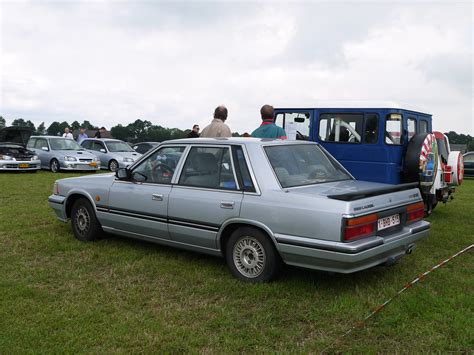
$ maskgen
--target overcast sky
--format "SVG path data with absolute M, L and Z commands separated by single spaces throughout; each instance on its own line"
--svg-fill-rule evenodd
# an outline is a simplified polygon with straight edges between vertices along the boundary
M 471 2 L 420 2 L 408 1 L 371 3 L 358 1 L 340 2 L 265 2 L 61 1 L 16 2 L 0 0 L 0 115 L 7 119 L 7 125 L 15 118 L 31 119 L 37 126 L 41 122 L 86 120 L 109 128 L 119 123 L 126 124 L 139 118 L 167 127 L 190 128 L 195 122 L 203 126 L 210 121 L 215 107 L 222 103 L 230 109 L 228 123 L 233 131 L 250 132 L 260 123 L 259 108 L 266 103 L 276 106 L 313 107 L 324 101 L 389 101 L 414 106 L 433 114 L 433 129 L 474 135 L 473 100 L 473 10 Z

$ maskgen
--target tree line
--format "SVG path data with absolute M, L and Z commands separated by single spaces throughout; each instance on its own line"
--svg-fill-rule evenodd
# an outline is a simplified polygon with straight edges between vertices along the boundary
M 110 133 L 114 138 L 130 142 L 152 141 L 161 142 L 166 140 L 184 138 L 191 130 L 183 130 L 176 128 L 166 128 L 159 125 L 153 125 L 150 121 L 138 119 L 131 123 L 125 126 L 121 124 L 116 125 L 110 129 Z M 85 120 L 81 123 L 75 121 L 70 124 L 66 121 L 60 122 L 53 122 L 46 129 L 44 121 L 37 127 L 29 120 L 26 121 L 22 118 L 14 119 L 11 126 L 28 127 L 32 128 L 36 135 L 60 135 L 64 132 L 64 128 L 69 127 L 73 132 L 83 127 L 89 130 L 98 130 L 99 127 L 90 123 L 89 121 Z M 468 147 L 468 151 L 474 151 L 474 138 L 469 135 L 459 134 L 453 131 L 446 133 L 451 144 L 466 144 Z M 6 120 L 0 115 L 0 128 L 6 127 Z M 232 136 L 241 136 L 235 131 Z

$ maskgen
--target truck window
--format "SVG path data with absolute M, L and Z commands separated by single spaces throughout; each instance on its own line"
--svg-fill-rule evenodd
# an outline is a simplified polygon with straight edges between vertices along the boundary
M 352 144 L 361 143 L 363 116 L 362 114 L 334 114 L 321 114 L 319 124 L 319 137 L 321 141 L 329 142 L 352 143 Z
M 428 131 L 428 122 L 425 120 L 420 120 L 420 129 L 420 133 L 427 133 Z
M 288 139 L 292 140 L 296 139 L 301 140 L 309 140 L 310 126 L 310 112 L 281 112 L 276 114 L 275 120 L 275 124 L 285 129 Z
M 401 145 L 402 123 L 402 116 L 399 114 L 389 114 L 386 119 L 385 132 L 385 143 L 391 145 Z
M 367 114 L 366 117 L 365 124 L 365 128 L 364 143 L 371 144 L 377 143 L 378 137 L 378 115 L 374 114 Z
M 416 121 L 415 119 L 410 117 L 407 122 L 408 134 L 408 142 L 416 133 Z

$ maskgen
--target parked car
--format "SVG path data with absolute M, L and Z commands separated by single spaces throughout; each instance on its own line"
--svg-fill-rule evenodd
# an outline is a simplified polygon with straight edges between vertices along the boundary
M 27 142 L 32 133 L 32 129 L 25 127 L 5 127 L 0 130 L 0 171 L 26 171 L 35 172 L 40 169 L 40 162 L 38 156 L 32 151 L 26 148 Z
M 427 236 L 430 224 L 423 220 L 423 201 L 416 184 L 390 185 L 355 180 L 345 168 L 317 143 L 246 138 L 224 139 L 183 139 L 164 142 L 152 152 L 125 169 L 120 169 L 114 174 L 57 180 L 48 201 L 60 221 L 66 222 L 70 219 L 75 237 L 82 241 L 95 241 L 102 231 L 224 257 L 233 275 L 242 280 L 252 282 L 268 281 L 275 277 L 282 263 L 333 272 L 351 273 L 385 263 L 392 263 L 405 254 L 412 251 L 417 241 Z M 173 168 L 167 163 L 174 160 L 179 155 L 178 164 Z
M 432 131 L 432 115 L 391 103 L 368 105 L 364 103 L 360 106 L 327 106 L 308 108 L 275 108 L 275 123 L 285 129 L 290 139 L 317 141 L 326 149 L 352 174 L 358 179 L 362 180 L 392 184 L 418 182 L 425 204 L 426 214 L 429 215 L 438 202 L 447 202 L 457 186 L 462 183 L 462 154 L 457 151 L 450 151 L 448 138 L 441 133 Z
M 100 163 L 94 155 L 88 152 L 80 146 L 73 140 L 55 136 L 32 136 L 29 140 L 27 146 L 30 150 L 34 151 L 38 156 L 41 162 L 41 168 L 50 170 L 55 173 L 61 170 L 72 171 L 95 171 L 100 170 Z
M 102 169 L 108 169 L 115 172 L 118 168 L 124 168 L 130 165 L 142 155 L 138 153 L 126 143 L 120 140 L 114 139 L 100 139 L 88 138 L 90 139 L 85 139 L 81 142 L 81 146 L 97 156 L 101 163 Z
M 158 142 L 142 142 L 132 145 L 132 148 L 136 151 L 141 154 L 144 154 L 150 150 L 156 147 L 161 143 Z
M 468 152 L 463 155 L 464 161 L 464 176 L 470 177 L 474 177 L 474 151 L 470 151 L 472 152 Z

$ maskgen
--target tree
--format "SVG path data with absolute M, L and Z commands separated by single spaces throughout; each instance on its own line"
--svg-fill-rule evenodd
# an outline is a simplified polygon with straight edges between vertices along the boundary
M 6 126 L 6 121 L 1 115 L 0 117 L 0 128 L 2 128 Z
M 46 130 L 45 127 L 45 125 L 43 121 L 37 128 L 35 134 L 40 135 L 44 135 Z
M 98 127 L 96 127 L 89 122 L 88 120 L 84 120 L 81 126 L 85 128 L 87 130 L 91 130 L 98 129 Z
M 72 132 L 73 131 L 80 130 L 78 129 L 82 126 L 80 124 L 77 120 L 73 122 L 72 123 L 70 127 Z
M 120 124 L 119 124 L 116 126 L 112 127 L 110 132 L 111 134 L 114 138 L 126 141 L 130 139 L 131 137 L 131 133 L 129 128 L 128 127 L 125 127 Z
M 12 123 L 12 126 L 21 127 L 28 127 L 33 129 L 34 130 L 35 130 L 35 126 L 33 122 L 29 121 L 31 120 L 26 121 L 22 118 L 17 118 L 19 119 L 15 119 Z
M 60 123 L 55 121 L 47 128 L 47 131 L 48 135 L 52 135 L 54 136 L 62 134 L 63 131 L 61 129 Z

